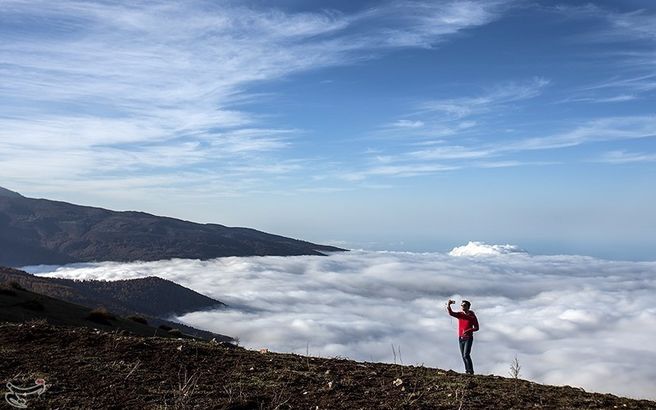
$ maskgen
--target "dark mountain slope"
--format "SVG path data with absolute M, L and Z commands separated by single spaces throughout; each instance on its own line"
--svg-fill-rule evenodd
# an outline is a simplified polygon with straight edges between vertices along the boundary
M 190 312 L 225 307 L 223 303 L 203 295 L 170 281 L 157 277 L 152 277 L 113 281 L 103 281 L 93 280 L 77 281 L 69 279 L 40 277 L 15 269 L 0 267 L 0 283 L 14 281 L 29 290 L 74 303 L 92 307 L 102 306 L 118 314 L 132 314 L 137 313 L 160 317 L 164 317 L 172 315 L 180 315 Z
M 0 187 L 0 197 L 18 198 L 22 198 L 23 196 L 18 193 L 7 189 L 2 187 Z
M 0 322 L 17 322 L 22 323 L 37 320 L 44 320 L 53 325 L 60 325 L 101 329 L 111 331 L 125 331 L 135 335 L 148 336 L 175 337 L 165 330 L 150 326 L 148 322 L 143 323 L 113 315 L 112 313 L 101 311 L 96 312 L 94 317 L 91 313 L 93 309 L 22 289 L 2 286 L 0 290 Z
M 163 325 L 179 329 L 188 334 L 207 339 L 229 340 L 229 337 L 197 329 L 167 320 L 172 315 L 181 315 L 188 312 L 226 307 L 223 303 L 167 280 L 154 277 L 115 281 L 76 281 L 68 279 L 40 277 L 16 269 L 0 267 L 0 284 L 13 282 L 30 291 L 89 308 L 103 307 L 113 313 L 124 316 L 137 315 L 145 317 L 149 323 L 156 326 Z
M 13 266 L 99 261 L 148 261 L 175 258 L 208 259 L 227 256 L 302 255 L 320 255 L 324 252 L 344 250 L 335 247 L 320 245 L 244 228 L 233 228 L 215 224 L 201 224 L 139 212 L 120 212 L 42 199 L 32 199 L 2 188 L 0 192 L 0 265 Z
M 547 386 L 523 380 L 481 375 L 472 376 L 420 366 L 405 366 L 375 363 L 362 363 L 341 359 L 314 358 L 288 354 L 263 353 L 200 341 L 123 336 L 105 332 L 40 325 L 33 326 L 0 324 L 0 345 L 3 349 L 0 364 L 0 380 L 20 386 L 34 386 L 35 378 L 43 378 L 50 387 L 41 397 L 28 396 L 30 409 L 78 408 L 155 409 L 159 408 L 230 409 L 464 409 L 656 409 L 656 402 L 623 398 L 608 394 L 588 393 L 579 388 Z

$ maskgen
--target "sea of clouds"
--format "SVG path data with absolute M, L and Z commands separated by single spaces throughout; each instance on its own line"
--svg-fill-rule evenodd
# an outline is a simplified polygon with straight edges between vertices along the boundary
M 353 251 L 326 256 L 270 257 L 229 257 L 206 261 L 177 259 L 153 262 L 76 264 L 59 267 L 27 267 L 28 271 L 44 275 L 69 278 L 117 280 L 149 276 L 160 276 L 227 303 L 229 309 L 189 313 L 177 319 L 189 325 L 237 337 L 244 347 L 328 357 L 338 356 L 367 361 L 399 362 L 462 371 L 456 336 L 457 322 L 445 313 L 445 303 L 449 298 L 470 300 L 481 324 L 472 350 L 476 373 L 508 376 L 510 363 L 516 356 L 522 365 L 520 377 L 542 383 L 578 386 L 590 390 L 655 400 L 656 355 L 656 262 L 612 261 L 573 255 L 543 256 L 531 255 L 514 246 L 471 242 L 448 253 L 421 253 Z

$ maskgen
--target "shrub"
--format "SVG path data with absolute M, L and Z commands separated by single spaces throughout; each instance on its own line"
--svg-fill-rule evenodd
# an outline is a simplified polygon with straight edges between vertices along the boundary
M 128 319 L 133 321 L 144 325 L 148 325 L 148 323 L 146 319 L 140 316 L 134 315 L 130 316 L 129 315 L 127 319 Z
M 93 310 L 89 313 L 86 319 L 99 324 L 107 325 L 112 326 L 110 320 L 116 320 L 116 317 L 107 311 L 104 307 L 100 307 Z
M 517 379 L 519 378 L 520 372 L 522 366 L 521 366 L 517 357 L 518 356 L 515 356 L 513 361 L 511 362 L 509 374 L 512 378 Z
M 172 329 L 168 331 L 168 334 L 175 337 L 182 337 L 183 335 L 183 333 L 178 329 Z
M 0 288 L 0 295 L 14 296 L 18 295 L 17 294 L 14 290 L 7 288 Z
M 9 287 L 16 290 L 24 291 L 26 290 L 19 282 L 15 280 L 12 280 L 8 282 Z

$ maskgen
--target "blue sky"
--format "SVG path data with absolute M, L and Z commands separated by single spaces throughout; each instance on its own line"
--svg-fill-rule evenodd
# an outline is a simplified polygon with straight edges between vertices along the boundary
M 656 246 L 656 104 L 656 6 L 650 1 L 581 2 L 497 1 L 359 2 L 275 1 L 93 2 L 4 0 L 0 10 L 0 185 L 27 195 L 118 209 L 135 209 L 197 221 L 251 227 L 308 240 L 359 248 L 421 251 L 446 250 L 471 240 L 515 244 L 536 253 L 578 253 L 618 259 L 653 259 Z

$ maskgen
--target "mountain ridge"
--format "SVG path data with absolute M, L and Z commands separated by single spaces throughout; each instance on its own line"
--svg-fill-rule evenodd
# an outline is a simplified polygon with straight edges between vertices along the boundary
M 0 197 L 23 197 L 22 195 L 17 192 L 4 188 L 0 186 Z
M 122 317 L 101 308 L 92 308 L 25 289 L 16 282 L 11 282 L 7 284 L 0 284 L 0 322 L 8 322 L 24 324 L 47 323 L 51 325 L 64 326 L 78 328 L 88 328 L 119 332 L 127 332 L 134 335 L 168 337 L 200 337 L 191 334 L 181 333 L 179 326 L 157 327 L 162 323 L 155 323 L 144 316 L 136 315 Z M 215 339 L 223 341 L 232 341 L 229 337 L 216 334 Z M 177 332 L 169 332 L 170 329 L 177 329 Z
M 152 325 L 157 326 L 161 325 L 182 330 L 186 334 L 205 339 L 232 340 L 229 336 L 195 328 L 170 320 L 171 316 L 180 316 L 186 313 L 195 311 L 225 308 L 225 304 L 168 280 L 153 276 L 142 278 L 115 281 L 77 280 L 37 276 L 20 270 L 0 266 L 0 283 L 14 283 L 30 292 L 91 309 L 102 307 L 114 314 L 126 317 L 135 315 L 143 317 Z
M 172 315 L 180 316 L 186 313 L 202 310 L 227 307 L 224 303 L 206 296 L 168 280 L 154 276 L 141 278 L 112 281 L 90 280 L 78 280 L 37 276 L 20 270 L 0 266 L 0 282 L 16 282 L 25 288 L 32 291 L 85 306 L 94 307 L 102 306 L 116 313 L 125 315 L 137 313 L 160 317 Z
M 63 264 L 79 262 L 114 261 L 121 262 L 148 261 L 177 258 L 206 260 L 218 257 L 235 256 L 270 256 L 323 255 L 327 252 L 346 251 L 337 247 L 322 245 L 242 227 L 229 227 L 215 223 L 202 224 L 138 211 L 117 211 L 44 199 L 28 198 L 2 187 L 0 193 L 0 265 L 19 267 L 28 265 L 49 264 Z

